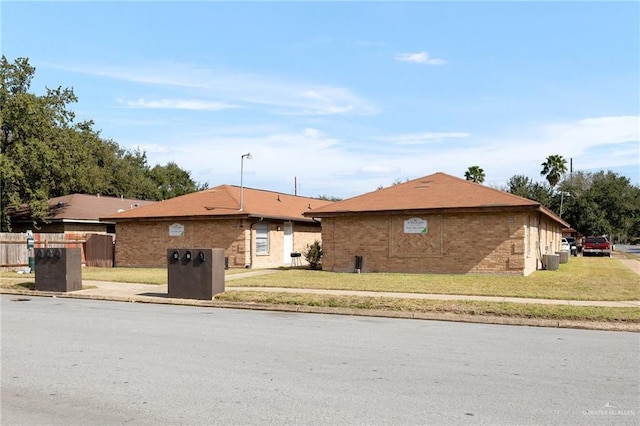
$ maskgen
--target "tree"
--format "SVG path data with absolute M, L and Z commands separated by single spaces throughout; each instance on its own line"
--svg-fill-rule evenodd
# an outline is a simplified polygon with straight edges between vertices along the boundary
M 545 206 L 551 208 L 553 197 L 553 190 L 547 184 L 533 181 L 529 178 L 523 175 L 514 175 L 507 181 L 507 192 L 536 201 Z
M 76 138 L 69 138 L 75 114 L 67 109 L 67 105 L 77 100 L 71 89 L 46 89 L 46 95 L 38 96 L 28 92 L 35 71 L 26 58 L 19 58 L 12 64 L 3 56 L 0 62 L 0 75 L 2 82 L 0 89 L 0 120 L 2 132 L 0 138 L 0 179 L 2 185 L 1 203 L 2 207 L 0 222 L 3 229 L 8 229 L 9 222 L 4 209 L 24 202 L 29 203 L 33 216 L 43 218 L 47 211 L 47 201 L 56 186 L 67 184 L 61 182 L 67 172 L 69 163 L 76 165 L 75 154 L 83 152 L 80 148 L 76 150 Z
M 531 198 L 532 190 L 531 190 L 533 183 L 529 178 L 523 175 L 513 175 L 507 182 L 507 186 L 506 190 L 511 193 L 525 198 Z
M 206 184 L 201 186 L 191 179 L 190 173 L 182 169 L 174 162 L 170 162 L 165 166 L 157 165 L 151 169 L 150 174 L 152 180 L 157 188 L 159 199 L 167 199 L 204 189 L 208 186 Z
M 480 167 L 476 165 L 468 168 L 468 169 L 465 173 L 465 179 L 468 181 L 472 181 L 476 183 L 482 184 L 485 180 L 485 175 L 484 170 Z
M 541 164 L 542 168 L 541 175 L 545 176 L 551 188 L 554 188 L 557 184 L 562 178 L 567 171 L 567 163 L 565 159 L 560 155 L 551 155 L 546 158 L 546 161 Z
M 336 196 L 320 195 L 316 197 L 316 198 L 320 200 L 323 200 L 335 202 L 343 200 L 344 199 Z
M 6 213 L 8 208 L 28 204 L 33 221 L 43 220 L 48 214 L 48 198 L 75 193 L 87 193 L 155 200 L 168 198 L 206 188 L 195 183 L 188 172 L 181 169 L 174 163 L 150 169 L 145 153 L 137 150 L 130 151 L 122 148 L 114 141 L 101 138 L 99 132 L 93 129 L 93 121 L 74 122 L 75 114 L 68 106 L 78 101 L 72 89 L 59 87 L 55 89 L 46 88 L 46 93 L 40 96 L 29 92 L 35 69 L 26 58 L 18 58 L 11 64 L 3 55 L 0 64 L 0 130 L 0 230 L 10 230 L 10 220 Z
M 558 182 L 558 191 L 554 193 L 551 187 L 545 183 L 537 183 L 522 175 L 516 175 L 509 179 L 506 190 L 511 193 L 540 202 L 544 206 L 553 211 L 560 213 L 560 206 L 562 202 L 562 218 L 583 235 L 608 235 L 613 239 L 624 241 L 640 235 L 640 187 L 631 184 L 629 179 L 610 171 L 601 171 L 594 173 L 590 173 L 578 171 L 572 174 L 571 179 L 566 179 Z

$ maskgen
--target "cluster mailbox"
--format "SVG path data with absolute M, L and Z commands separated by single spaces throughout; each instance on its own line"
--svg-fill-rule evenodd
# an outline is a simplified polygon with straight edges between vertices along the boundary
M 42 291 L 66 292 L 82 290 L 82 273 L 81 248 L 40 248 L 35 251 L 35 290 Z
M 174 298 L 211 300 L 214 295 L 225 291 L 225 265 L 224 248 L 205 248 L 173 249 L 169 248 L 167 252 L 168 266 L 168 297 Z

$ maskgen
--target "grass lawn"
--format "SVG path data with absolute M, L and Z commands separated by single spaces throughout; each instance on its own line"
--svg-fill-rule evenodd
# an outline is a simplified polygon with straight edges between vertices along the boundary
M 627 308 L 595 307 L 560 305 L 528 304 L 501 302 L 432 300 L 386 298 L 382 297 L 344 296 L 260 292 L 248 291 L 230 291 L 216 296 L 216 300 L 232 302 L 278 304 L 343 308 L 400 312 L 439 313 L 446 313 L 460 315 L 495 316 L 517 318 L 607 322 L 626 323 L 640 323 L 640 309 L 631 307 Z
M 82 280 L 125 282 L 132 283 L 155 284 L 160 285 L 167 284 L 167 268 L 110 268 L 84 267 L 82 270 Z M 0 278 L 2 281 L 2 285 L 12 285 L 18 283 L 35 283 L 35 278 L 34 274 L 19 274 L 15 272 L 0 272 Z M 245 269 L 225 270 L 225 275 L 231 275 L 248 271 Z
M 622 301 L 627 300 L 640 300 L 640 276 L 627 268 L 615 259 L 590 257 L 572 257 L 568 263 L 560 265 L 560 271 L 537 271 L 529 276 L 466 275 L 404 274 L 372 273 L 363 274 L 326 272 L 306 270 L 284 270 L 271 274 L 245 278 L 232 281 L 228 286 L 305 288 L 423 293 L 494 296 L 554 299 Z
M 560 271 L 537 271 L 530 276 L 456 275 L 370 273 L 363 274 L 326 272 L 302 269 L 278 269 L 269 274 L 237 279 L 227 283 L 227 287 L 274 287 L 353 290 L 518 297 L 553 299 L 622 301 L 627 300 L 640 300 L 640 277 L 615 259 L 590 257 L 572 257 L 568 264 L 560 264 Z M 497 316 L 562 320 L 577 320 L 640 324 L 640 308 L 616 308 L 473 301 L 453 301 L 402 299 L 386 297 L 343 296 L 251 291 L 230 291 L 216 296 L 216 300 L 246 303 L 261 303 L 349 308 L 353 309 Z M 167 284 L 167 268 L 87 268 L 82 269 L 83 280 L 110 281 L 156 284 Z M 34 274 L 22 275 L 12 272 L 1 272 L 1 286 L 34 289 Z M 224 271 L 227 275 L 247 272 L 246 268 Z

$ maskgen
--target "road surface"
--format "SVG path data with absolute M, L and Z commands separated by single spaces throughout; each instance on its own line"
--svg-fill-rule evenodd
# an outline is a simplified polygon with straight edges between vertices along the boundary
M 639 392 L 640 334 L 630 333 L 453 323 L 429 321 L 253 311 L 7 295 L 1 295 L 2 379 L 1 424 L 93 424 L 177 425 L 182 424 L 314 424 L 318 425 L 373 424 L 403 425 L 408 424 L 636 424 L 640 421 Z

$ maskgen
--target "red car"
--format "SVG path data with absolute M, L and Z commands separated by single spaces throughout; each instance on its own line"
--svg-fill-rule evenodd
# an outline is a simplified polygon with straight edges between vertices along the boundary
M 609 257 L 611 256 L 611 244 L 607 238 L 608 237 L 602 236 L 597 237 L 595 236 L 590 236 L 585 239 L 582 251 L 584 256 L 591 255 L 605 255 Z

